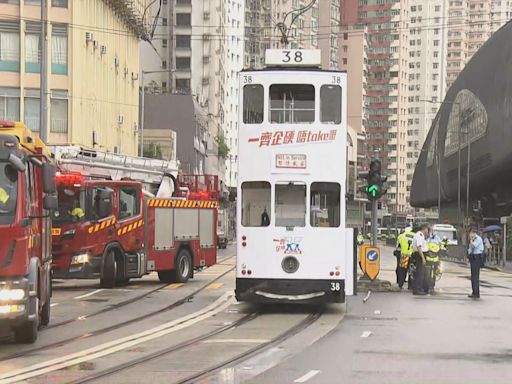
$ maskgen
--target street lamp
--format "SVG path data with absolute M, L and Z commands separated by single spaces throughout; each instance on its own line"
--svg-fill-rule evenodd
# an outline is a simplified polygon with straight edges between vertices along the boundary
M 144 77 L 145 74 L 164 73 L 173 73 L 176 71 L 174 70 L 162 70 L 144 71 L 145 70 L 141 71 L 141 93 L 142 91 L 141 100 L 141 106 L 140 129 L 140 155 L 142 158 L 144 151 L 143 153 L 144 143 L 144 116 L 145 100 Z

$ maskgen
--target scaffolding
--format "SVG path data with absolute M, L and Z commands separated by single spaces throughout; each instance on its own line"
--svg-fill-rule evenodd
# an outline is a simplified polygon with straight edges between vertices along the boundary
M 103 0 L 107 5 L 111 7 L 116 14 L 122 19 L 124 23 L 138 35 L 141 39 L 148 39 L 150 35 L 151 16 L 152 14 L 150 9 L 151 1 L 147 0 Z

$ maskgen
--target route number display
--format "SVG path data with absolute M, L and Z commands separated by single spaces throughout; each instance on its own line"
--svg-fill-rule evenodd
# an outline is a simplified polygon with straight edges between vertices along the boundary
M 281 50 L 266 50 L 265 64 L 268 66 L 321 66 L 321 50 L 291 49 L 283 49 Z

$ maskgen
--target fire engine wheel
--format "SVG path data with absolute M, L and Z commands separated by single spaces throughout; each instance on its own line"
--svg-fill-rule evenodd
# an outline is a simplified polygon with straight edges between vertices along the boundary
M 115 249 L 111 248 L 104 257 L 100 280 L 100 286 L 103 288 L 113 288 L 115 285 L 117 273 L 117 263 L 115 257 Z
M 187 282 L 191 274 L 193 266 L 192 263 L 192 258 L 189 251 L 183 248 L 179 253 L 176 259 L 175 281 L 179 283 L 183 283 Z
M 34 320 L 25 322 L 19 326 L 14 329 L 15 340 L 17 343 L 32 344 L 37 340 L 38 334 L 39 320 L 39 316 L 36 316 Z M 31 300 L 35 300 L 35 304 L 31 303 L 30 307 L 35 307 L 35 313 L 38 313 L 39 300 L 36 296 L 36 298 L 31 298 Z

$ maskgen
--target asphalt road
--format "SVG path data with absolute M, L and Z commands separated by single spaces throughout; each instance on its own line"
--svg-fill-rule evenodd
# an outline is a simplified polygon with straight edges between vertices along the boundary
M 445 265 L 445 273 L 437 285 L 437 294 L 430 296 L 413 296 L 407 290 L 387 293 L 373 293 L 365 304 L 361 301 L 364 294 L 349 299 L 346 317 L 334 330 L 310 347 L 247 382 L 258 384 L 306 383 L 310 384 L 329 383 L 369 384 L 374 383 L 437 383 L 441 384 L 456 383 L 507 384 L 512 382 L 512 275 L 496 271 L 482 270 L 481 300 L 468 299 L 467 294 L 471 293 L 468 267 L 449 263 Z M 384 258 L 384 270 L 379 277 L 394 281 L 391 250 L 387 248 Z

